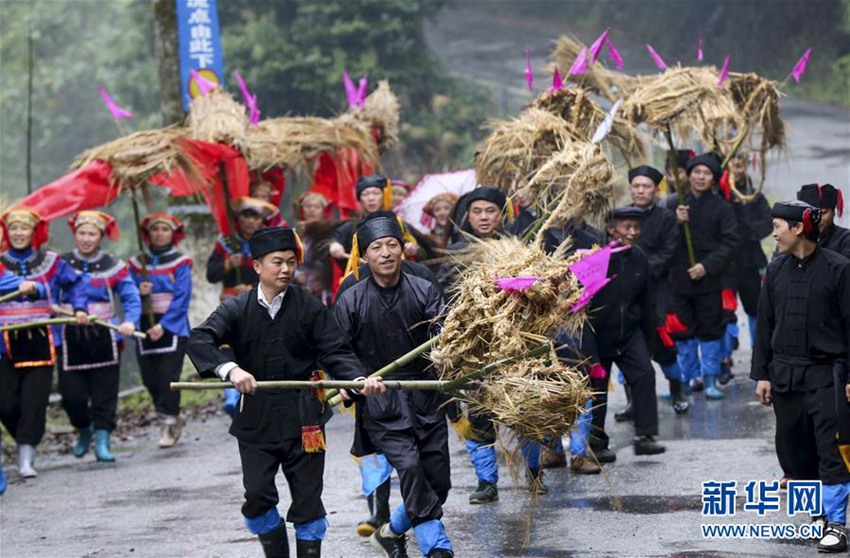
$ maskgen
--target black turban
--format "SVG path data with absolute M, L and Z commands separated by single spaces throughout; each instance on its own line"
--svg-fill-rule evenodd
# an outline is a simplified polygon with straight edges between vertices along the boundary
M 653 167 L 646 165 L 641 165 L 628 171 L 628 179 L 630 183 L 636 176 L 643 176 L 651 179 L 655 184 L 657 188 L 664 176 L 661 172 Z

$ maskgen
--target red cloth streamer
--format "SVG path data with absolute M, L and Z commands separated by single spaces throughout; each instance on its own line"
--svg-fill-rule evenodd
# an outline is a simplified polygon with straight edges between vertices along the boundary
M 727 201 L 731 201 L 732 195 L 730 178 L 730 174 L 728 169 L 724 171 L 719 184 L 719 188 L 723 196 Z
M 659 325 L 656 329 L 663 346 L 669 348 L 675 346 L 675 343 L 665 327 Z
M 673 334 L 673 335 L 688 332 L 688 327 L 683 324 L 677 314 L 672 312 L 665 315 L 665 328 L 669 334 Z
M 34 211 L 46 222 L 78 212 L 108 205 L 117 197 L 120 189 L 109 180 L 113 168 L 110 163 L 98 159 L 83 167 L 50 183 L 43 186 L 17 203 L 14 207 L 25 207 Z
M 722 306 L 724 311 L 731 312 L 736 312 L 738 305 L 736 292 L 732 289 L 724 289 L 721 294 L 722 300 Z
M 334 153 L 324 153 L 319 156 L 318 164 L 314 173 L 313 182 L 308 191 L 319 194 L 342 210 L 353 211 L 360 209 L 356 196 L 356 183 L 360 176 L 372 174 L 373 170 L 371 165 L 361 159 L 358 150 L 348 147 L 339 150 Z

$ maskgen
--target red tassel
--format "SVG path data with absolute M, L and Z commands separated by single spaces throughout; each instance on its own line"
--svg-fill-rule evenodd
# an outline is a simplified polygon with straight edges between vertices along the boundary
M 811 213 L 811 209 L 805 209 L 803 215 L 803 219 L 802 221 L 805 233 L 811 233 L 813 229 L 813 225 Z
M 721 178 L 719 186 L 721 192 L 723 196 L 727 201 L 731 201 L 731 193 L 730 174 L 728 169 L 724 171 L 724 172 Z
M 723 310 L 729 312 L 736 312 L 738 304 L 737 301 L 737 295 L 735 291 L 731 289 L 724 289 L 721 294 L 722 296 L 722 302 Z
M 302 426 L 302 446 L 305 453 L 318 453 L 326 450 L 326 440 L 321 428 L 319 425 L 311 425 L 307 426 Z
M 688 158 L 691 159 L 695 157 L 696 156 L 696 152 L 693 150 L 689 150 L 688 153 Z
M 656 328 L 660 339 L 663 346 L 669 348 L 675 346 L 675 343 L 667 331 L 665 327 L 660 326 Z
M 665 317 L 665 327 L 667 331 L 671 334 L 676 334 L 688 332 L 688 328 L 682 323 L 680 319 L 676 313 L 667 313 Z
M 836 206 L 837 214 L 839 217 L 843 216 L 844 206 L 844 200 L 842 192 L 840 189 L 837 189 L 837 202 Z

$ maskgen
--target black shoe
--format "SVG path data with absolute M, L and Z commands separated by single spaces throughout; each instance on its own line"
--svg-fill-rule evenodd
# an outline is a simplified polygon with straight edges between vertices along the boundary
M 469 497 L 469 504 L 481 504 L 495 502 L 499 500 L 498 490 L 496 484 L 491 483 L 484 481 L 480 481 L 476 490 Z
M 395 535 L 390 529 L 388 524 L 384 524 L 383 526 L 372 534 L 370 538 L 370 543 L 372 547 L 381 552 L 384 558 L 408 558 L 406 545 L 407 537 L 403 535 Z
M 356 528 L 356 533 L 362 537 L 370 537 L 380 526 L 389 521 L 390 515 L 389 503 L 390 491 L 390 481 L 388 478 L 385 482 L 378 486 L 374 492 L 367 496 L 367 504 L 372 515 L 369 519 L 359 522 Z
M 666 450 L 665 446 L 658 443 L 654 440 L 652 436 L 637 436 L 634 441 L 634 450 L 636 455 L 654 455 L 664 453 Z
M 445 549 L 441 549 L 433 549 L 427 556 L 427 558 L 454 558 L 454 554 L 450 551 Z
M 688 413 L 690 403 L 686 399 L 682 399 L 674 402 L 673 405 L 674 412 L 678 415 L 683 415 Z
M 689 403 L 683 392 L 683 384 L 678 380 L 671 380 L 669 382 L 671 401 L 674 410 L 677 415 L 681 415 L 687 413 L 689 407 Z
M 848 547 L 847 542 L 847 536 L 845 526 L 832 523 L 827 525 L 823 532 L 823 536 L 820 540 L 817 548 L 819 552 L 826 553 L 833 553 L 846 552 Z
M 282 523 L 278 529 L 269 533 L 259 535 L 258 537 L 261 544 L 266 558 L 289 558 L 289 549 L 285 523 Z
M 697 378 L 699 379 L 692 380 L 690 385 L 691 387 L 692 392 L 702 392 L 704 388 L 704 386 L 703 382 L 701 378 Z
M 734 376 L 731 370 L 731 366 L 732 364 L 730 360 L 721 362 L 720 368 L 720 373 L 718 377 L 718 382 L 722 385 L 726 386 Z
M 614 414 L 615 422 L 628 422 L 634 420 L 632 405 L 630 404 L 622 411 Z
M 542 470 L 538 468 L 539 469 L 529 469 L 527 473 L 528 490 L 534 494 L 547 494 L 549 490 L 548 486 L 544 483 Z
M 296 558 L 320 558 L 321 554 L 321 547 L 322 541 L 308 541 L 296 539 Z
M 616 461 L 616 453 L 608 448 L 595 449 L 590 448 L 592 449 L 591 459 L 595 458 L 596 461 L 600 463 L 612 463 Z

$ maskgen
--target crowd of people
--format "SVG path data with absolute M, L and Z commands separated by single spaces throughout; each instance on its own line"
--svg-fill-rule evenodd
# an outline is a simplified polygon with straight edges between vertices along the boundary
M 200 374 L 231 382 L 223 407 L 233 418 L 229 433 L 237 438 L 246 495 L 241 514 L 268 557 L 290 556 L 286 522 L 293 523 L 298 557 L 319 556 L 327 525 L 321 497 L 326 443 L 323 428 L 333 413 L 314 390 L 257 390 L 257 381 L 337 379 L 363 382 L 359 390 L 341 390 L 345 404 L 356 407 L 351 453 L 358 459 L 369 515 L 356 528 L 384 557 L 406 557 L 406 533 L 412 530 L 424 557 L 453 556 L 452 542 L 441 517 L 451 485 L 448 426 L 462 435 L 479 483 L 468 499 L 479 506 L 498 500 L 497 426 L 487 413 L 448 403 L 440 392 L 390 390 L 369 374 L 437 336 L 461 268 L 453 257 L 472 243 L 509 235 L 530 239 L 541 221 L 534 198 L 526 191 L 513 200 L 494 187 L 481 186 L 463 195 L 440 193 L 425 205 L 422 222 L 431 232 L 419 233 L 392 211 L 410 190 L 379 175 L 367 175 L 356 183 L 359 216 L 335 222 L 327 199 L 313 192 L 298 198 L 297 225 L 289 227 L 272 201 L 270 184 L 258 181 L 248 196 L 232 201 L 235 232 L 217 238 L 206 265 L 206 280 L 221 287 L 221 305 L 201 324 L 190 330 L 188 314 L 192 290 L 192 259 L 178 250 L 185 231 L 175 216 L 153 212 L 139 223 L 146 249 L 123 263 L 102 248 L 103 241 L 118 237 L 114 218 L 99 211 L 82 211 L 68 220 L 76 248 L 62 255 L 45 249 L 47 223 L 26 207 L 0 215 L 5 250 L 0 257 L 0 295 L 18 291 L 21 296 L 0 304 L 0 325 L 22 326 L 64 315 L 70 323 L 8 329 L 0 342 L 0 420 L 17 444 L 19 474 L 35 478 L 35 452 L 43 436 L 54 367 L 64 408 L 78 436 L 73 455 L 83 459 L 93 442 L 97 461 L 115 462 L 109 439 L 116 425 L 120 358 L 125 338 L 144 332 L 136 347 L 142 378 L 161 419 L 160 448 L 175 446 L 184 427 L 179 394 L 168 387 L 180 378 L 186 354 Z M 729 165 L 735 193 L 724 185 L 722 163 L 714 155 L 680 151 L 663 172 L 645 164 L 628 171 L 630 203 L 610 210 L 601 230 L 580 219 L 541 232 L 548 253 L 568 242 L 567 254 L 610 244 L 609 283 L 591 300 L 587 323 L 580 333 L 551 332 L 559 356 L 579 363 L 595 394 L 570 431 L 568 449 L 559 438 L 519 442 L 529 491 L 546 494 L 542 469 L 568 466 L 574 474 L 597 474 L 617 457 L 606 434 L 607 394 L 616 367 L 629 399 L 627 407 L 614 414 L 615 421 L 633 421 L 635 455 L 657 455 L 666 450 L 658 440 L 658 401 L 654 360 L 670 386 L 662 396 L 682 418 L 699 399 L 721 400 L 732 373 L 732 353 L 739 345 L 738 299 L 742 304 L 753 346 L 752 377 L 759 400 L 776 411 L 776 452 L 787 480 L 822 480 L 824 491 L 824 533 L 819 550 L 846 551 L 845 513 L 850 484 L 845 440 L 850 438 L 850 383 L 850 232 L 834 223 L 843 206 L 841 191 L 830 185 L 803 185 L 796 200 L 770 205 L 746 173 L 748 156 L 739 154 Z M 438 378 L 426 358 L 419 356 L 384 379 L 429 380 Z M 286 478 L 292 502 L 283 520 L 274 476 L 280 468 Z M 393 470 L 397 474 L 403 503 L 394 510 L 389 505 Z M 761 242 L 772 234 L 778 246 L 769 263 Z M 664 185 L 678 183 L 683 195 L 665 194 Z

